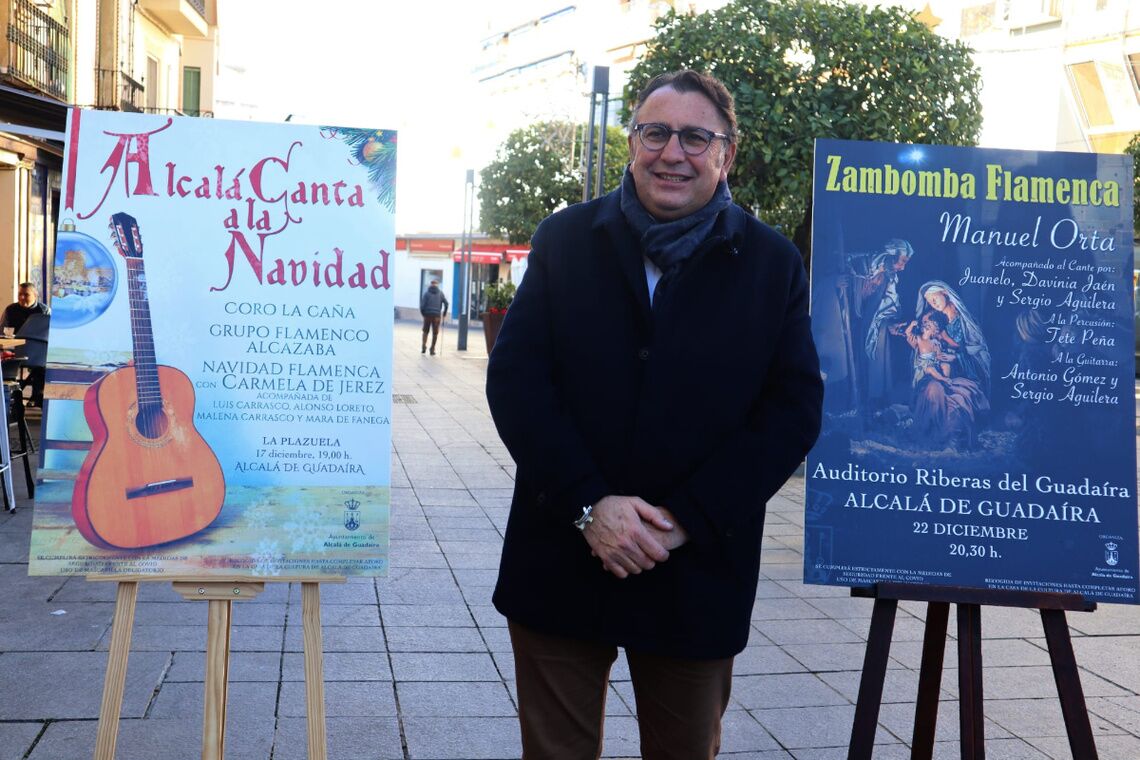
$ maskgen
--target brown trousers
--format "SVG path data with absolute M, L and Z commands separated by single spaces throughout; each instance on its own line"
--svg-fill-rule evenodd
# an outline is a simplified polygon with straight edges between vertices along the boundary
M 432 339 L 431 343 L 431 347 L 434 352 L 441 323 L 441 314 L 435 314 L 433 315 L 423 314 L 423 323 L 422 334 L 423 332 L 422 346 L 427 348 L 427 339 L 430 330 Z
M 605 705 L 610 669 L 617 656 L 617 647 L 543 634 L 510 621 L 509 628 L 514 653 L 523 751 L 523 760 L 597 760 L 602 752 Z M 733 659 L 695 660 L 671 658 L 625 650 L 635 695 L 643 760 L 712 760 L 719 750 L 722 717 L 729 702 Z

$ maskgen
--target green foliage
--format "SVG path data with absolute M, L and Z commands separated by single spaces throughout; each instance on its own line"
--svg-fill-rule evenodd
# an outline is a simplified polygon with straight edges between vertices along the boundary
M 505 312 L 513 300 L 516 291 L 516 287 L 515 283 L 509 281 L 501 280 L 487 285 L 484 290 L 487 311 L 493 312 L 497 311 L 501 312 Z
M 485 232 L 507 238 L 511 244 L 526 244 L 540 221 L 559 208 L 581 201 L 583 192 L 582 156 L 586 127 L 565 122 L 540 122 L 511 133 L 498 150 L 495 160 L 481 170 L 479 193 L 481 228 Z M 605 190 L 616 188 L 629 157 L 625 133 L 618 127 L 607 127 Z M 595 139 L 595 155 L 599 148 Z
M 608 125 L 606 131 L 607 135 L 605 156 L 606 164 L 603 176 L 603 185 L 597 195 L 603 195 L 617 188 L 620 184 L 626 167 L 630 159 L 628 145 L 627 132 L 620 127 Z M 596 176 L 597 153 L 599 148 L 598 142 L 599 138 L 595 136 L 594 158 L 591 162 Z M 600 135 L 600 131 L 595 127 L 596 135 Z M 617 114 L 610 114 L 610 119 L 614 118 Z
M 1134 235 L 1140 237 L 1140 133 L 1136 133 L 1124 150 L 1125 154 L 1132 156 L 1133 160 L 1134 179 L 1133 198 Z
M 697 15 L 666 14 L 659 21 L 647 55 L 632 70 L 625 100 L 632 104 L 638 90 L 656 74 L 688 67 L 717 76 L 734 95 L 739 125 L 738 155 L 729 181 L 735 200 L 793 239 L 807 259 L 810 249 L 813 138 L 966 145 L 975 143 L 981 127 L 980 75 L 965 44 L 943 40 L 899 7 L 872 8 L 836 0 L 734 0 L 720 9 Z

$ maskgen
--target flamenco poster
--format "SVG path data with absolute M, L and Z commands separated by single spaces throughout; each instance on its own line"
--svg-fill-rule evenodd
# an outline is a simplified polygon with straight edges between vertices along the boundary
M 386 572 L 388 552 L 392 329 L 389 251 L 393 248 L 396 134 L 383 130 L 228 121 L 73 109 L 70 115 L 57 247 L 50 285 L 52 310 L 43 429 L 42 484 L 37 488 L 30 559 L 31 574 L 136 574 L 254 576 L 378 575 Z
M 806 462 L 805 582 L 863 587 L 879 581 L 1077 594 L 1103 602 L 1138 603 L 1132 208 L 1132 165 L 1126 156 L 818 140 L 815 147 L 813 251 L 811 286 L 813 330 L 825 379 L 825 429 Z

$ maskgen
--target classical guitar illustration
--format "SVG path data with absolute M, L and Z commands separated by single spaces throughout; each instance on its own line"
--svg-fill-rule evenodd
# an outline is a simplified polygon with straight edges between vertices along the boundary
M 85 417 L 93 435 L 93 444 L 78 474 L 72 500 L 72 514 L 80 533 L 91 543 L 101 547 L 136 548 L 158 545 L 187 537 L 207 527 L 219 515 L 225 495 L 225 480 L 217 457 L 193 424 L 195 398 L 192 383 L 180 369 L 156 364 L 144 267 L 142 240 L 136 220 L 125 212 L 112 215 L 112 237 L 127 266 L 134 362 L 102 377 L 87 390 L 84 401 Z

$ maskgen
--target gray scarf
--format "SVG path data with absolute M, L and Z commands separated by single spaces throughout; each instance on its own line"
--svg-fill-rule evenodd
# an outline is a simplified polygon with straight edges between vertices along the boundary
M 632 174 L 627 166 L 621 185 L 620 205 L 623 215 L 638 237 L 643 254 L 663 272 L 662 280 L 669 279 L 680 269 L 683 263 L 709 235 L 719 214 L 732 203 L 732 199 L 726 181 L 719 182 L 712 197 L 704 207 L 685 217 L 667 222 L 659 222 L 646 210 L 638 198 Z

